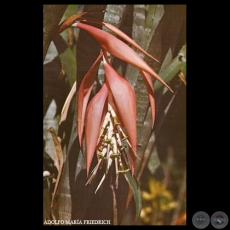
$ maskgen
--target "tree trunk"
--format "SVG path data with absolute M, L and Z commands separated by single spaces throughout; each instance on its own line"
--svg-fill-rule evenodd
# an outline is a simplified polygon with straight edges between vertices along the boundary
M 61 19 L 68 5 L 62 4 L 64 5 L 44 5 L 43 8 L 43 61 L 45 57 L 51 41 L 52 41 L 55 33 L 56 32 Z

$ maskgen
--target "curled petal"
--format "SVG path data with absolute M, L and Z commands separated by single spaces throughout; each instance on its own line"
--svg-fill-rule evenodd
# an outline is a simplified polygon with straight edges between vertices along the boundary
M 159 63 L 159 61 L 154 57 L 148 53 L 132 39 L 122 31 L 120 29 L 109 23 L 97 21 L 93 20 L 95 21 L 93 21 L 89 19 L 85 18 L 80 20 L 81 21 L 91 22 L 94 23 L 99 24 L 104 26 L 110 30 L 123 39 L 132 45 L 140 51 L 144 53 L 146 55 L 154 60 Z
M 76 20 L 77 19 L 81 17 L 82 16 L 88 12 L 83 12 L 79 14 L 75 14 L 69 17 L 62 22 L 58 27 L 58 32 L 59 34 L 71 26 Z
M 152 127 L 153 129 L 155 118 L 155 106 L 154 91 L 153 82 L 152 84 L 151 76 L 149 75 L 150 74 L 143 71 L 141 69 L 140 72 L 145 83 L 147 90 L 150 103 L 151 108 L 152 122 Z
M 113 68 L 106 60 L 104 57 L 104 66 L 106 79 L 108 83 L 114 98 L 119 115 L 120 118 L 122 123 L 125 128 L 131 144 L 133 148 L 134 152 L 136 152 L 136 100 L 135 93 L 132 87 L 128 81 L 117 73 Z M 133 152 L 132 156 L 133 162 L 135 157 L 135 155 Z M 131 165 L 132 172 L 134 170 L 133 165 Z
M 148 73 L 159 81 L 164 85 L 172 92 L 173 92 L 171 88 L 165 83 L 163 79 L 161 79 L 159 75 L 144 61 L 135 51 L 122 41 L 114 36 L 104 31 L 93 26 L 88 25 L 80 22 L 79 22 L 72 25 L 77 27 L 86 31 L 97 40 L 104 50 L 108 51 L 110 53 L 116 57 Z
M 106 84 L 104 84 L 97 94 L 93 97 L 88 106 L 86 112 L 85 134 L 86 144 L 86 164 L 87 174 L 88 176 L 90 166 L 94 155 L 96 146 L 97 146 L 99 133 L 103 115 L 104 108 L 106 100 L 108 93 L 108 89 Z
M 122 31 L 116 27 L 111 24 L 104 22 L 102 22 L 103 25 L 119 36 L 123 39 L 125 40 L 136 48 L 142 52 L 146 55 L 154 60 L 159 63 L 159 61 L 154 57 L 148 53 L 141 47 L 132 39 L 128 36 Z
M 85 119 L 85 115 L 86 107 L 88 103 L 89 98 L 97 72 L 100 62 L 100 60 L 102 56 L 102 52 L 101 52 L 98 57 L 93 64 L 89 70 L 84 77 L 82 81 L 78 91 L 77 105 L 78 111 L 77 109 L 78 117 L 77 115 L 78 131 L 80 147 L 82 145 L 83 133 L 84 123 Z

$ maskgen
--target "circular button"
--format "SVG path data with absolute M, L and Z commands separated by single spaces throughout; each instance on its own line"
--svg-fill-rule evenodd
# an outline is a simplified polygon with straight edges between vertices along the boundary
M 198 212 L 197 212 L 193 215 L 192 220 L 193 225 L 197 228 L 199 229 L 203 229 L 207 227 L 208 226 L 210 222 L 210 218 L 208 214 L 206 212 L 200 211 Z
M 218 211 L 214 213 L 211 217 L 211 222 L 212 226 L 216 228 L 217 229 L 223 229 L 228 223 L 228 217 L 225 213 L 221 211 Z

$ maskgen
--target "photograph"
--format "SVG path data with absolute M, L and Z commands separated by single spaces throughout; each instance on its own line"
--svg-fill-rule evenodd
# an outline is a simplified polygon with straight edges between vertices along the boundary
M 92 226 L 108 225 L 155 226 L 187 226 L 187 221 L 187 102 L 186 56 L 187 28 L 187 4 L 85 4 L 43 4 L 43 146 L 43 226 L 77 226 L 81 225 Z

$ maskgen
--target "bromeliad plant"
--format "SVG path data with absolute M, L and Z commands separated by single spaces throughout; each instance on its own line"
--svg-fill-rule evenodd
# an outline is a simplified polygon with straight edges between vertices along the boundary
M 160 82 L 172 92 L 172 90 L 159 76 L 131 47 L 115 36 L 98 28 L 86 23 L 88 22 L 98 24 L 104 26 L 136 48 L 156 61 L 158 60 L 150 55 L 128 36 L 120 30 L 109 23 L 94 21 L 81 17 L 87 13 L 86 12 L 71 16 L 61 23 L 58 30 L 59 33 L 72 26 L 83 30 L 87 32 L 97 40 L 101 47 L 101 51 L 98 57 L 84 77 L 79 87 L 77 94 L 77 114 L 78 134 L 80 146 L 82 149 L 85 139 L 86 154 L 86 165 L 87 175 L 89 178 L 86 184 L 90 183 L 95 176 L 99 168 L 104 167 L 105 172 L 95 192 L 99 189 L 114 161 L 116 175 L 115 184 L 118 189 L 118 177 L 119 173 L 125 173 L 129 171 L 134 175 L 134 163 L 137 156 L 136 151 L 136 100 L 134 90 L 129 82 L 112 67 L 111 58 L 113 56 L 134 66 L 139 70 L 147 88 L 150 103 L 152 116 L 152 126 L 153 128 L 155 117 L 155 109 L 154 90 L 152 81 L 152 77 Z M 100 90 L 95 94 L 90 101 L 90 97 L 94 83 L 96 79 L 98 68 L 102 60 L 104 68 L 104 82 Z M 92 159 L 96 153 L 98 162 L 89 175 Z

